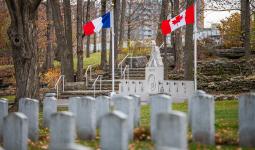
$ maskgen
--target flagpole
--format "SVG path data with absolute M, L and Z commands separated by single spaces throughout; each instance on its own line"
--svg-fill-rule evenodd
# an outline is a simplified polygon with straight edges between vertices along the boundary
M 114 37 L 115 37 L 114 33 L 115 35 L 114 30 L 114 10 L 112 10 L 111 13 L 111 25 L 112 39 L 112 58 L 111 56 L 112 60 L 112 91 L 111 95 L 112 97 L 115 93 L 115 89 L 114 91 L 115 85 L 115 80 L 114 82 L 115 78 L 115 58 L 114 54 L 115 56 L 114 47 Z
M 197 27 L 197 2 L 198 1 L 194 0 L 194 20 L 195 18 L 194 27 L 194 34 L 195 32 L 194 37 L 194 86 L 196 92 L 197 90 L 197 30 L 198 32 Z

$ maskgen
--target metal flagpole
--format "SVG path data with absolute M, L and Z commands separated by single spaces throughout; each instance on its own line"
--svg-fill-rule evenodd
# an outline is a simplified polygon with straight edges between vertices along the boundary
M 111 25 L 112 39 L 112 91 L 111 95 L 112 97 L 115 93 L 114 86 L 115 88 L 115 80 L 114 82 L 115 78 L 115 63 L 114 48 L 114 36 L 115 38 L 114 31 L 114 10 L 112 10 L 111 13 Z
M 194 37 L 194 86 L 196 92 L 197 89 L 197 30 L 198 32 L 197 27 L 197 2 L 198 1 L 194 0 L 194 21 L 195 19 L 194 28 L 194 34 L 195 32 Z

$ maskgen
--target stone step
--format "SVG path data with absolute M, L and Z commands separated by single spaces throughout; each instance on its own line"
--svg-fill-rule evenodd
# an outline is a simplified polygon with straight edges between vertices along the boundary
M 82 96 L 94 96 L 94 90 L 77 90 L 73 91 L 65 91 L 60 94 L 59 98 L 62 99 L 68 99 L 69 97 Z M 95 92 L 95 96 L 99 96 L 104 95 L 109 96 L 111 91 L 112 90 L 100 90 L 102 91 L 96 90 Z
M 65 90 L 85 90 L 85 82 L 66 82 L 65 85 Z
M 129 70 L 135 70 L 140 71 L 141 70 L 145 70 L 145 68 L 129 68 Z M 122 68 L 116 68 L 115 71 L 120 71 L 121 69 Z M 124 66 L 122 69 L 122 70 L 125 68 Z
M 101 90 L 111 90 L 112 89 L 112 85 L 106 85 L 102 86 L 101 84 Z M 91 84 L 91 86 L 86 87 L 86 90 L 94 90 L 94 88 Z M 119 89 L 119 84 L 115 84 L 114 88 L 117 90 Z M 96 90 L 100 90 L 100 85 L 96 85 L 95 88 Z

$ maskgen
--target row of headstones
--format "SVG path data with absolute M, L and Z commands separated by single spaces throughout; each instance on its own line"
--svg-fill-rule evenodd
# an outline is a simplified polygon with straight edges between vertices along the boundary
M 51 145 L 56 145 L 60 146 L 65 144 L 74 145 L 75 133 L 75 129 L 77 129 L 77 134 L 80 139 L 94 139 L 96 134 L 96 124 L 100 125 L 101 139 L 101 145 L 102 149 L 127 149 L 128 141 L 133 139 L 133 127 L 139 125 L 140 111 L 140 103 L 139 96 L 128 97 L 118 96 L 113 97 L 114 109 L 119 111 L 110 112 L 110 99 L 107 97 L 98 97 L 96 101 L 93 97 L 78 97 L 70 98 L 69 109 L 73 114 L 67 113 L 57 113 L 57 108 L 56 99 L 52 96 L 44 98 L 44 126 L 48 128 L 51 119 L 50 131 L 51 131 Z M 171 111 L 171 97 L 164 95 L 155 95 L 150 97 L 151 107 L 151 132 L 152 140 L 156 142 L 157 149 L 163 149 L 167 147 L 173 147 L 183 149 L 187 149 L 187 142 L 186 138 L 187 132 L 186 115 L 180 112 Z M 214 122 L 214 98 L 211 96 L 199 90 L 191 99 L 189 103 L 189 123 L 191 124 L 193 140 L 200 143 L 207 144 L 214 144 L 214 135 L 215 131 Z M 240 144 L 243 146 L 254 146 L 255 132 L 254 126 L 255 120 L 255 94 L 246 94 L 239 97 L 239 130 Z M 38 101 L 29 99 L 21 99 L 19 103 L 19 110 L 28 116 L 28 124 L 30 132 L 28 131 L 30 139 L 35 140 L 38 138 Z M 22 123 L 9 123 L 8 118 L 13 121 L 15 116 L 20 118 L 15 121 L 22 122 L 19 120 L 27 120 L 25 116 L 17 113 L 8 116 L 5 120 L 6 128 L 3 130 L 6 134 L 8 139 L 9 136 L 20 137 L 20 141 L 27 142 L 23 136 L 17 136 L 16 134 L 19 128 L 26 133 Z M 8 114 L 8 102 L 0 101 L 0 110 L 4 110 L 1 114 L 2 118 Z M 13 145 L 10 140 L 6 140 L 7 144 Z M 0 121 L 0 130 L 2 123 Z M 32 104 L 37 103 L 37 105 Z

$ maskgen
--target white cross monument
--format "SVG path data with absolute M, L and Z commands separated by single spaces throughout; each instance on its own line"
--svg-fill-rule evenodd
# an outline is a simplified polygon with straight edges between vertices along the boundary
M 161 93 L 166 94 L 171 96 L 174 102 L 181 102 L 191 97 L 195 90 L 194 81 L 174 80 L 164 80 L 164 66 L 160 53 L 159 48 L 154 42 L 152 45 L 152 49 L 150 59 L 146 66 L 145 73 L 145 80 L 125 80 L 127 79 L 121 80 L 121 81 L 119 85 L 119 94 L 124 95 L 130 95 L 134 94 L 136 95 L 140 95 L 142 100 L 146 101 L 150 95 Z

